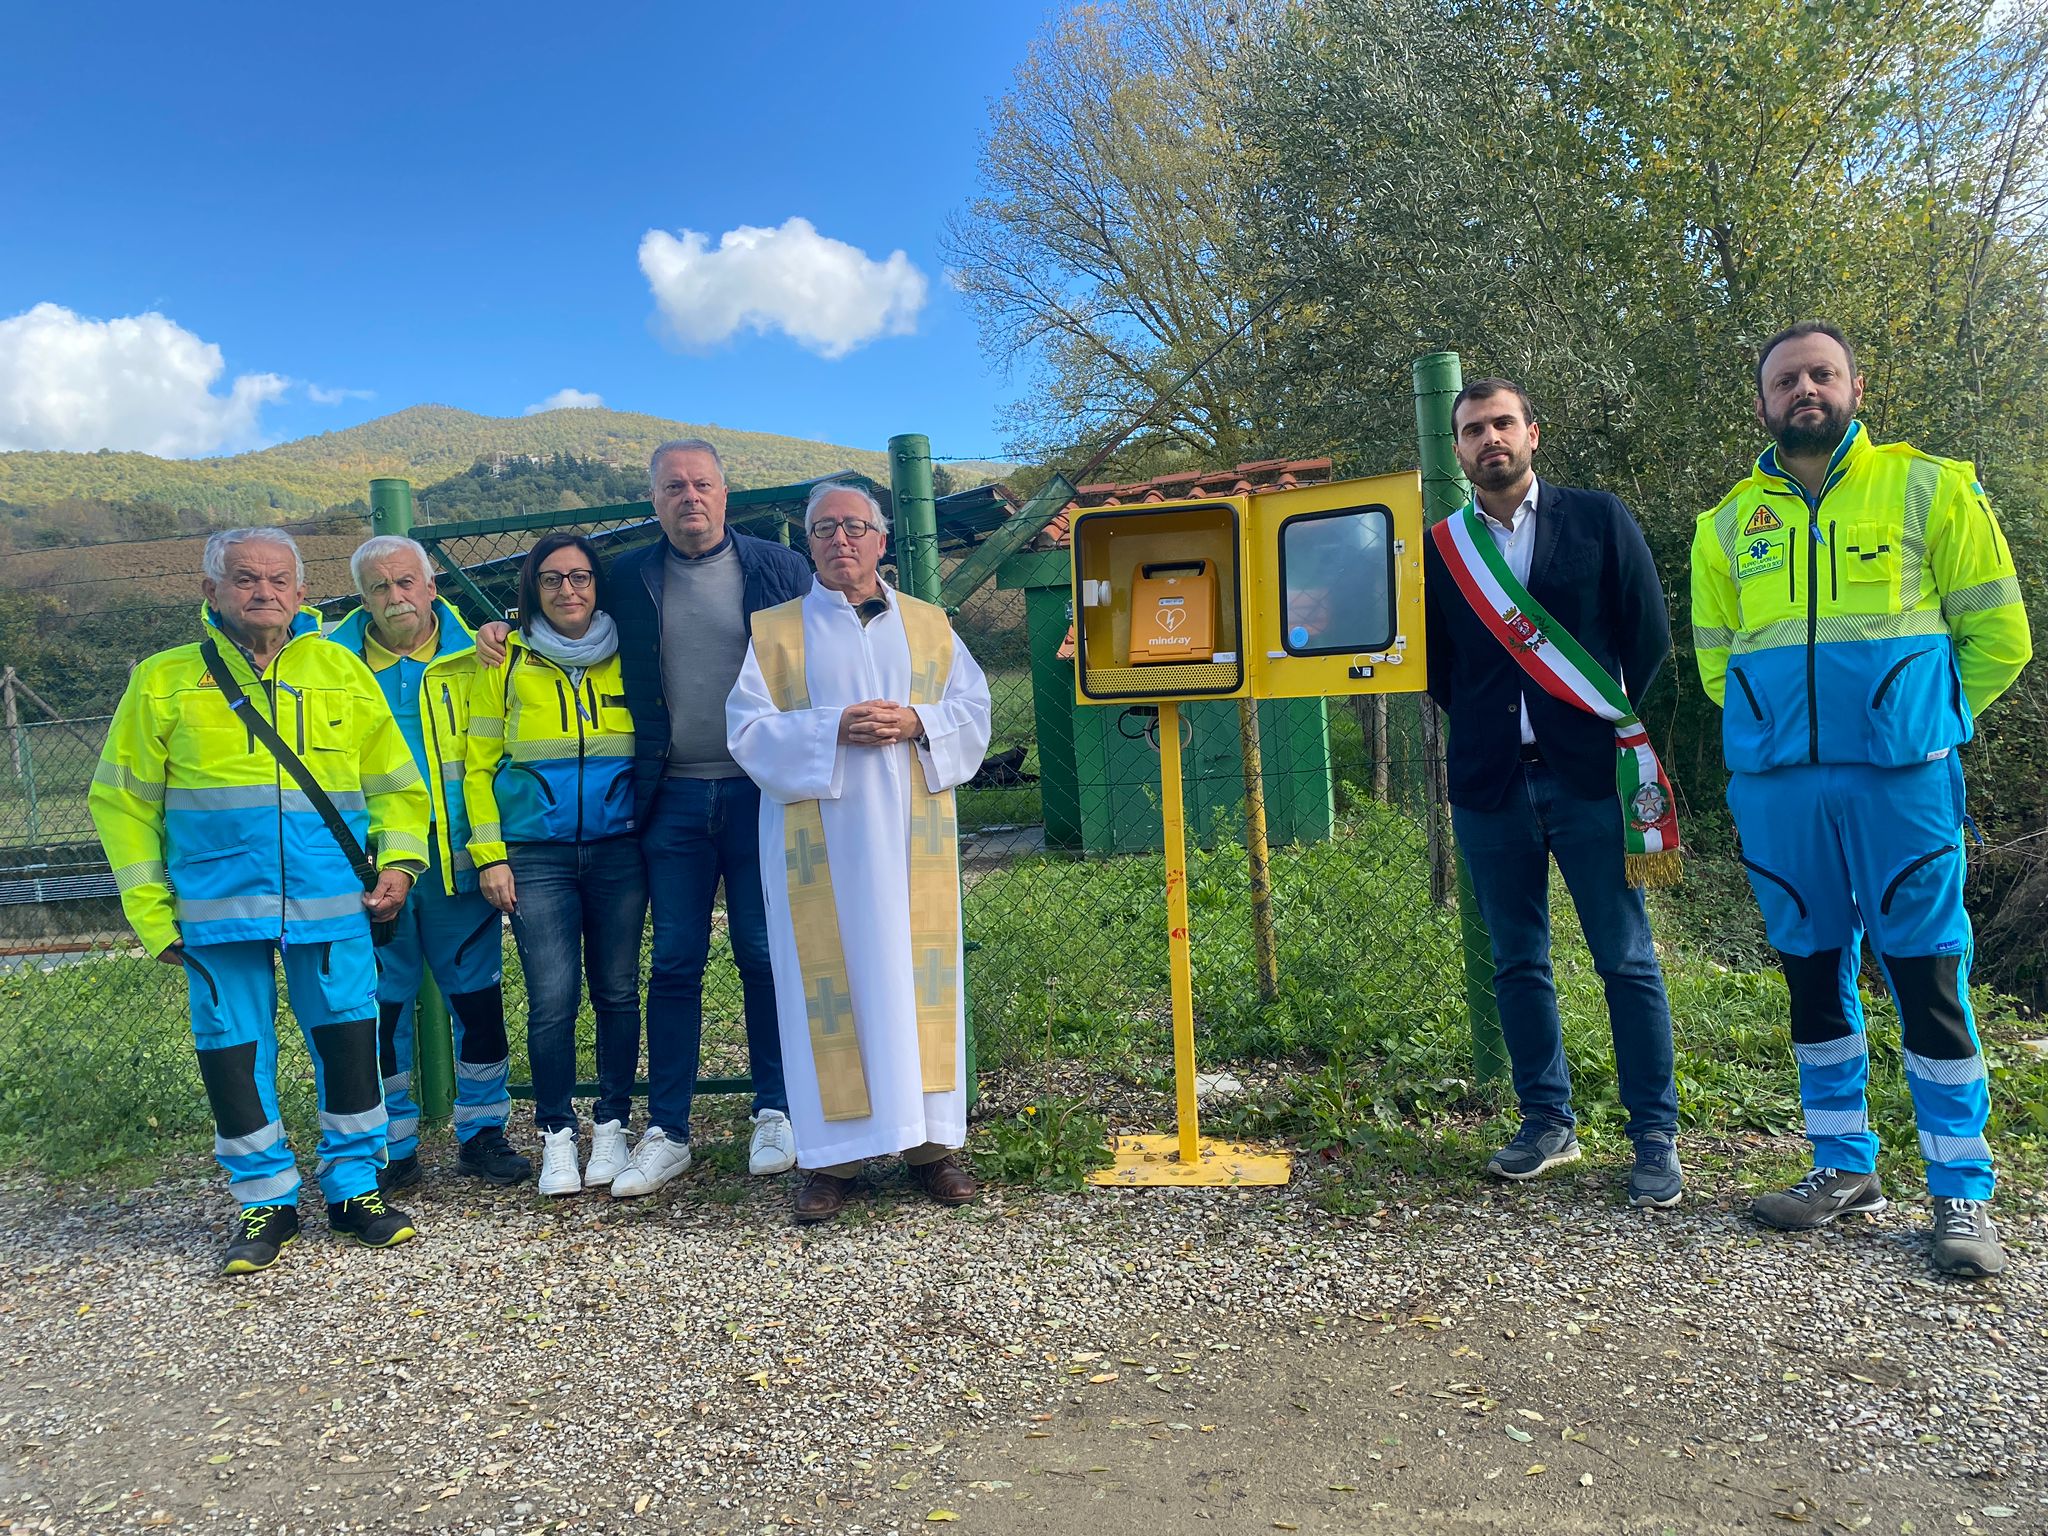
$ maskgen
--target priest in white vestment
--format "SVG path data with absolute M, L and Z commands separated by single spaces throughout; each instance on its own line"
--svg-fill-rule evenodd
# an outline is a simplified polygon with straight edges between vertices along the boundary
M 875 499 L 856 485 L 827 483 L 814 487 L 805 509 L 806 538 L 819 575 L 803 599 L 754 614 L 749 651 L 726 706 L 730 751 L 761 790 L 762 871 L 792 1124 L 801 1170 L 794 1211 L 799 1222 L 826 1221 L 840 1213 L 866 1158 L 902 1152 L 919 1187 L 942 1204 L 965 1204 L 979 1191 L 957 1154 L 966 1136 L 966 1059 L 955 787 L 969 781 L 982 764 L 990 735 L 990 698 L 983 673 L 938 608 L 896 592 L 877 576 L 888 527 Z

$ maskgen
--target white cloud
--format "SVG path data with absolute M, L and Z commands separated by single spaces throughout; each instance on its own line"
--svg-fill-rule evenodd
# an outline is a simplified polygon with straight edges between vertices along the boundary
M 883 335 L 912 334 L 928 293 L 928 280 L 900 249 L 878 263 L 855 246 L 821 235 L 808 220 L 793 216 L 777 229 L 743 226 L 722 234 L 714 251 L 700 232 L 649 230 L 639 245 L 639 262 L 671 336 L 684 347 L 706 347 L 726 340 L 744 326 L 763 333 L 776 329 L 823 357 L 834 360 Z
M 531 416 L 560 409 L 601 408 L 605 403 L 599 394 L 565 387 L 537 403 L 527 406 L 521 414 Z
M 31 449 L 93 450 L 105 447 L 175 457 L 249 446 L 260 439 L 260 408 L 287 392 L 289 380 L 272 373 L 239 375 L 224 396 L 213 390 L 226 369 L 220 350 L 157 312 L 97 321 L 47 301 L 0 323 L 0 450 Z
M 307 398 L 313 403 L 324 406 L 337 405 L 352 399 L 368 400 L 375 398 L 375 391 L 370 389 L 341 387 L 329 388 L 310 383 L 306 385 Z

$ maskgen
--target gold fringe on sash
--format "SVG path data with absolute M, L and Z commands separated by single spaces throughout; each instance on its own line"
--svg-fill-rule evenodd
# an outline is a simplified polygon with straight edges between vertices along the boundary
M 1682 882 L 1683 872 L 1682 853 L 1678 848 L 1653 852 L 1625 854 L 1625 879 L 1628 886 L 1641 889 L 1674 887 Z
M 823 1113 L 827 1121 L 866 1118 L 871 1112 L 819 803 L 813 799 L 784 806 L 785 875 Z M 921 761 L 913 748 L 909 864 L 911 949 L 923 1091 L 953 1091 L 959 1082 L 957 1057 L 959 932 L 957 818 L 952 790 L 930 793 Z M 810 707 L 804 648 L 802 599 L 754 614 L 752 625 L 755 654 L 772 699 L 783 712 Z M 952 664 L 953 636 L 943 609 L 900 594 L 893 595 L 909 641 L 912 670 L 910 706 L 935 703 L 943 695 Z

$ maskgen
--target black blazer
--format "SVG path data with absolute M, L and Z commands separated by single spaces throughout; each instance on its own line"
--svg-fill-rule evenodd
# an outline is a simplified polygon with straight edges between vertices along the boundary
M 1424 553 L 1428 692 L 1449 715 L 1447 765 L 1451 803 L 1473 810 L 1497 809 L 1518 776 L 1521 707 L 1524 696 L 1538 747 L 1564 789 L 1575 798 L 1599 799 L 1616 793 L 1615 738 L 1611 724 L 1544 693 L 1488 632 L 1450 576 L 1433 539 L 1426 538 Z M 1642 531 L 1621 501 L 1609 493 L 1554 485 L 1540 480 L 1528 591 L 1622 686 L 1638 707 L 1670 649 L 1669 621 L 1661 585 Z
M 607 571 L 607 606 L 617 626 L 622 680 L 636 735 L 634 773 L 637 826 L 643 829 L 664 777 L 671 737 L 670 720 L 661 680 L 661 616 L 667 545 L 658 537 L 652 544 L 620 556 Z M 802 596 L 810 590 L 812 569 L 803 554 L 784 546 L 734 529 L 730 532 L 743 574 L 743 617 Z

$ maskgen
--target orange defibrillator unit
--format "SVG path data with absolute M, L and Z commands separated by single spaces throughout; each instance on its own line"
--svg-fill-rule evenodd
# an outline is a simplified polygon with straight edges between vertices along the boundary
M 1132 587 L 1129 659 L 1131 665 L 1168 662 L 1208 662 L 1214 658 L 1217 603 L 1217 580 L 1214 565 L 1206 559 L 1142 564 Z

